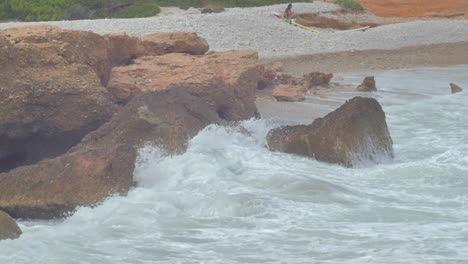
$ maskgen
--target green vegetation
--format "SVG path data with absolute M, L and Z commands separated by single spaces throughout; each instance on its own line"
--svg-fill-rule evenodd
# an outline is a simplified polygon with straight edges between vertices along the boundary
M 335 4 L 339 5 L 344 8 L 347 9 L 358 11 L 363 9 L 362 5 L 355 0 L 335 0 L 334 3 Z
M 160 12 L 159 6 L 176 6 L 185 9 L 192 7 L 200 8 L 203 7 L 222 7 L 226 8 L 235 7 L 249 7 L 288 3 L 292 0 L 0 0 L 0 20 L 13 20 L 34 21 L 57 20 L 92 19 L 108 17 L 117 18 L 129 18 L 154 16 Z M 312 2 L 310 1 L 301 1 L 304 2 Z M 341 2 L 342 0 L 336 0 Z
M 65 19 L 89 19 L 109 17 L 123 18 L 134 17 L 142 17 L 153 16 L 160 12 L 157 0 L 0 0 L 0 20 L 13 19 L 28 21 L 60 20 Z

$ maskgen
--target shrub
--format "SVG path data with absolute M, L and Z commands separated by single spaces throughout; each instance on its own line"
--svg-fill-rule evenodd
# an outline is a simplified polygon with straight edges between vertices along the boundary
M 335 4 L 339 5 L 344 8 L 347 9 L 353 10 L 357 11 L 362 10 L 364 9 L 360 3 L 359 3 L 355 0 L 335 0 L 334 3 Z
M 2 0 L 2 8 L 4 15 L 8 18 L 15 18 L 28 21 L 45 20 L 58 20 L 62 18 L 62 13 L 64 9 L 67 5 L 66 0 Z
M 159 13 L 160 9 L 158 5 L 151 1 L 146 1 L 146 3 L 136 3 L 132 5 L 123 8 L 112 13 L 111 12 L 111 17 L 116 18 L 127 18 L 148 17 L 153 16 Z

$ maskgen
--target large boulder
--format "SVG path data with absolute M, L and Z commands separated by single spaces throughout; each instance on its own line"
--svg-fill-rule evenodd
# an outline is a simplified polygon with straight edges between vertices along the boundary
M 235 120 L 248 119 L 255 116 L 257 112 L 255 104 L 255 93 L 260 77 L 260 70 L 257 64 L 257 52 L 248 50 L 242 51 L 211 52 L 205 55 L 195 56 L 174 53 L 161 56 L 149 56 L 136 59 L 132 65 L 116 67 L 112 70 L 111 78 L 108 87 L 109 91 L 114 95 L 117 101 L 124 103 L 128 101 L 135 95 L 147 92 L 168 89 L 174 87 L 182 87 L 208 104 L 225 120 Z
M 99 74 L 104 74 L 107 54 L 105 39 L 94 33 L 64 30 L 55 27 L 43 26 L 17 28 L 0 31 L 0 114 L 0 172 L 7 171 L 20 165 L 30 164 L 45 158 L 54 157 L 63 153 L 80 141 L 82 137 L 110 119 L 116 108 L 108 91 L 102 86 Z
M 380 105 L 374 98 L 355 97 L 347 102 L 335 111 L 322 118 L 316 119 L 311 125 L 288 126 L 277 128 L 270 131 L 267 137 L 268 145 L 271 150 L 297 154 L 314 158 L 318 160 L 342 165 L 346 167 L 351 167 L 369 163 L 376 163 L 393 158 L 393 151 L 392 140 L 389 133 L 385 119 L 385 114 Z
M 200 37 L 195 33 L 191 32 L 171 32 L 169 33 L 158 33 L 142 36 L 139 43 L 139 50 L 138 57 L 145 56 L 149 56 L 162 55 L 170 53 L 186 53 L 194 55 L 198 55 L 205 54 L 209 50 L 209 46 L 207 42 L 204 38 Z
M 18 238 L 23 233 L 17 224 L 14 219 L 12 219 L 9 215 L 2 211 L 0 211 L 0 240 L 10 239 L 14 239 Z
M 22 165 L 32 164 L 45 158 L 52 158 L 64 153 L 71 147 L 76 144 L 88 133 L 96 129 L 110 118 L 118 108 L 114 102 L 114 98 L 105 87 L 108 82 L 111 70 L 114 66 L 130 64 L 137 56 L 150 55 L 157 55 L 173 52 L 204 53 L 208 48 L 206 41 L 193 33 L 164 33 L 145 36 L 141 39 L 122 34 L 110 34 L 102 36 L 92 32 L 68 30 L 53 26 L 41 25 L 0 30 L 0 103 L 0 172 L 4 172 Z
M 60 217 L 73 210 L 78 206 L 91 206 L 113 194 L 126 194 L 133 183 L 133 172 L 137 155 L 138 149 L 146 144 L 157 145 L 167 154 L 178 154 L 184 152 L 190 139 L 209 124 L 220 122 L 218 115 L 198 98 L 191 95 L 182 89 L 175 88 L 159 92 L 153 92 L 137 96 L 129 103 L 107 123 L 88 135 L 77 145 L 63 155 L 53 159 L 44 160 L 33 165 L 20 167 L 9 172 L 0 174 L 0 209 L 8 213 L 15 218 L 47 218 Z

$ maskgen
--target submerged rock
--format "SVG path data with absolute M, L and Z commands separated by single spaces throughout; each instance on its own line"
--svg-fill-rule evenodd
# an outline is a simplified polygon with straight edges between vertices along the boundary
M 357 87 L 356 90 L 363 92 L 368 92 L 377 91 L 376 86 L 376 84 L 374 76 L 367 76 L 369 77 L 365 77 L 365 78 L 362 83 L 362 84 Z
M 0 174 L 0 210 L 7 212 L 15 218 L 41 218 L 46 219 L 63 216 L 78 206 L 91 206 L 114 194 L 125 195 L 133 183 L 133 172 L 138 149 L 146 144 L 156 145 L 161 147 L 167 154 L 178 154 L 185 151 L 188 141 L 202 129 L 210 124 L 220 122 L 218 115 L 198 98 L 191 95 L 182 89 L 175 88 L 165 91 L 148 93 L 136 97 L 129 103 L 107 123 L 88 135 L 76 146 L 63 155 L 53 159 L 45 160 L 33 165 L 20 167 L 9 172 Z
M 133 64 L 127 66 L 115 67 L 112 71 L 111 79 L 109 83 L 108 88 L 118 101 L 125 103 L 135 95 L 151 91 L 155 91 L 178 87 L 184 88 L 191 94 L 200 98 L 214 109 L 223 119 L 232 121 L 252 118 L 258 113 L 255 104 L 255 93 L 261 72 L 257 64 L 257 52 L 247 50 L 243 51 L 212 52 L 201 56 L 195 56 L 174 53 L 161 56 L 149 56 L 136 59 Z
M 464 91 L 463 90 L 461 87 L 453 83 L 450 83 L 451 90 L 452 94 L 460 92 Z
M 21 229 L 19 227 L 15 221 L 15 220 L 10 217 L 9 215 L 2 211 L 0 211 L 0 240 L 11 239 L 15 239 L 20 237 L 22 233 Z
M 342 165 L 346 167 L 353 167 L 365 163 L 376 163 L 393 158 L 393 145 L 387 126 L 385 119 L 385 114 L 380 105 L 376 100 L 371 98 L 355 97 L 347 102 L 335 111 L 322 118 L 316 119 L 311 125 L 287 126 L 274 129 L 269 132 L 267 137 L 268 145 L 271 150 L 297 154 L 314 158 L 318 160 Z
M 304 86 L 294 85 L 279 85 L 274 88 L 272 94 L 278 102 L 279 101 L 294 102 L 301 101 L 305 100 L 305 96 L 307 92 L 307 90 Z

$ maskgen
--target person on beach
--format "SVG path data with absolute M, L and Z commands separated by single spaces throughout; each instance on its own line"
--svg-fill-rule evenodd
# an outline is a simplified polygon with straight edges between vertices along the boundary
M 297 14 L 292 12 L 292 4 L 289 4 L 283 15 L 283 18 L 288 19 L 293 19 L 297 17 Z

